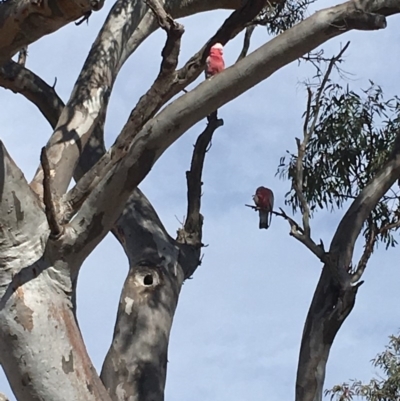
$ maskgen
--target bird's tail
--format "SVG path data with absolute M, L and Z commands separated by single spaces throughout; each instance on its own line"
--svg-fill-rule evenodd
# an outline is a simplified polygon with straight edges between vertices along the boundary
M 259 212 L 259 228 L 262 229 L 268 229 L 269 225 L 268 212 L 261 210 Z

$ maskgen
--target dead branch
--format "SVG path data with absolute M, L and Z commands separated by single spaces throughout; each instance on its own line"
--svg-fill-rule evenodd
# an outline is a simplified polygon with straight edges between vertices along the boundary
M 190 170 L 186 172 L 187 190 L 187 213 L 185 222 L 182 229 L 178 230 L 177 242 L 190 244 L 196 247 L 201 247 L 203 217 L 200 212 L 201 207 L 202 185 L 202 176 L 205 157 L 212 139 L 215 130 L 224 125 L 222 119 L 213 118 L 209 120 L 206 128 L 198 137 L 193 152 Z
M 49 161 L 47 155 L 46 149 L 44 146 L 41 151 L 40 161 L 44 172 L 43 185 L 44 191 L 44 195 L 43 199 L 45 206 L 45 211 L 50 230 L 50 236 L 55 239 L 59 237 L 63 232 L 63 227 L 59 224 L 58 219 L 58 215 L 53 197 L 52 190 L 52 184 L 51 171 Z
M 290 235 L 292 236 L 308 248 L 313 253 L 318 257 L 321 262 L 326 263 L 326 253 L 324 249 L 322 241 L 318 246 L 312 239 L 299 225 L 299 224 L 290 217 L 280 208 L 280 212 L 274 212 L 272 213 L 283 218 L 289 222 L 291 228 Z
M 325 263 L 327 259 L 326 260 L 327 255 L 325 251 L 324 246 L 322 241 L 317 245 L 310 237 L 306 235 L 305 231 L 294 219 L 287 215 L 285 211 L 281 208 L 279 208 L 280 212 L 272 211 L 274 215 L 281 217 L 288 221 L 291 228 L 290 235 L 306 246 L 309 249 L 317 256 L 319 260 Z M 255 211 L 259 211 L 261 209 L 257 206 L 245 204 L 245 206 L 249 207 L 255 210 Z
M 244 58 L 247 54 L 250 46 L 250 43 L 251 37 L 255 29 L 256 25 L 251 25 L 246 28 L 246 29 L 243 42 L 243 46 L 241 51 L 236 61 L 237 62 Z

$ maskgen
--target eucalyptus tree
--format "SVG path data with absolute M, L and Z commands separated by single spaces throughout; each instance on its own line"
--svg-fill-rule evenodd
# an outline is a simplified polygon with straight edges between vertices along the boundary
M 5 0 L 0 3 L 0 85 L 23 95 L 35 104 L 53 128 L 53 133 L 41 151 L 39 167 L 30 184 L 2 144 L 0 178 L 0 360 L 17 400 L 163 400 L 169 335 L 182 283 L 194 273 L 200 262 L 203 217 L 200 212 L 201 177 L 205 154 L 212 134 L 223 122 L 216 118 L 214 111 L 328 40 L 351 30 L 375 30 L 386 28 L 386 17 L 400 12 L 400 3 L 395 0 L 351 0 L 303 18 L 307 2 L 268 2 L 264 0 L 117 0 L 93 44 L 66 105 L 61 101 L 54 89 L 25 67 L 26 46 L 73 21 L 80 23 L 102 8 L 103 1 L 27 0 Z M 325 263 L 307 320 L 302 342 L 297 381 L 297 400 L 321 400 L 326 361 L 335 335 L 352 308 L 363 268 L 350 271 L 354 242 L 382 198 L 398 177 L 400 170 L 397 141 L 393 142 L 393 151 L 357 195 L 341 223 L 328 252 L 311 239 L 308 202 L 314 200 L 303 185 L 307 166 L 303 164 L 316 127 L 318 111 L 311 107 L 314 97 L 310 94 L 303 141 L 299 141 L 299 151 L 294 184 L 303 215 L 302 228 L 284 213 L 291 225 L 291 234 L 314 252 Z M 82 263 L 110 230 L 117 237 L 129 260 L 129 271 L 121 292 L 113 339 L 99 375 L 93 367 L 84 345 L 76 318 L 76 285 Z M 190 169 L 187 173 L 188 199 L 186 220 L 175 239 L 167 233 L 151 204 L 138 187 L 165 150 L 197 122 L 209 116 L 208 125 L 196 143 Z M 106 150 L 103 141 L 104 122 L 114 83 L 123 65 L 143 41 L 160 26 L 166 33 L 159 74 L 152 85 L 135 106 L 114 144 Z M 229 9 L 234 11 L 212 38 L 178 70 L 177 65 L 183 27 L 176 19 L 204 11 Z M 217 41 L 224 45 L 245 29 L 246 35 L 243 50 L 236 64 L 191 90 L 185 90 L 202 72 L 209 49 Z M 247 56 L 248 43 L 254 25 L 264 25 L 275 37 Z M 326 89 L 323 84 L 315 99 L 317 106 Z M 69 190 L 73 177 L 77 183 Z M 18 61 L 11 60 L 18 53 Z

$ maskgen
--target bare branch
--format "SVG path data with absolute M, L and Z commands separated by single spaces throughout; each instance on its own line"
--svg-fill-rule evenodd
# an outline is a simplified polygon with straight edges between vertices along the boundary
M 44 199 L 46 217 L 49 225 L 50 231 L 50 236 L 55 239 L 59 237 L 63 232 L 63 227 L 59 224 L 58 220 L 58 215 L 53 197 L 52 190 L 52 184 L 51 171 L 45 146 L 41 151 L 40 161 L 44 172 L 43 184 L 44 190 L 44 194 L 43 201 Z
M 351 278 L 352 283 L 358 282 L 362 276 L 364 272 L 368 262 L 372 254 L 374 246 L 376 242 L 377 231 L 374 225 L 369 232 L 365 243 L 364 250 L 359 262 L 358 261 L 357 267 Z
M 272 211 L 275 215 L 283 218 L 288 221 L 291 228 L 290 235 L 296 239 L 303 244 L 317 256 L 319 260 L 325 263 L 327 259 L 326 260 L 327 255 L 324 248 L 322 240 L 318 246 L 316 243 L 309 237 L 311 236 L 306 235 L 304 230 L 294 219 L 287 215 L 285 211 L 281 208 L 279 208 L 280 212 Z M 245 204 L 245 206 L 249 207 L 255 210 L 255 211 L 259 211 L 261 209 L 257 206 Z
M 393 229 L 396 229 L 400 227 L 400 220 L 396 221 L 396 222 L 385 225 L 379 229 L 375 228 L 377 227 L 373 225 L 368 234 L 364 248 L 364 250 L 359 262 L 358 261 L 357 267 L 352 275 L 352 283 L 358 282 L 362 276 L 366 268 L 368 262 L 373 252 L 374 247 L 376 243 L 378 235 L 381 235 Z
M 223 125 L 223 120 L 215 118 L 209 120 L 206 128 L 198 137 L 193 152 L 190 170 L 186 172 L 187 190 L 187 213 L 185 222 L 182 228 L 178 230 L 177 241 L 180 243 L 189 244 L 197 248 L 202 247 L 202 233 L 203 217 L 200 212 L 201 207 L 202 185 L 202 176 L 205 157 L 210 145 L 214 131 Z M 192 276 L 193 272 L 186 272 L 186 277 Z
M 89 11 L 96 11 L 102 8 L 104 0 L 85 0 L 81 1 L 71 0 L 28 1 L 18 0 L 14 1 L 6 1 L 0 3 L 0 66 L 6 62 L 20 50 L 39 39 L 43 36 L 56 31 L 67 24 L 79 18 Z
M 0 67 L 0 86 L 11 90 L 15 93 L 21 94 L 38 107 L 41 112 L 45 117 L 53 128 L 56 126 L 58 120 L 64 105 L 62 101 L 54 90 L 54 88 L 45 83 L 43 80 L 28 69 L 21 65 L 11 60 Z
M 309 235 L 291 218 L 280 208 L 280 212 L 272 212 L 276 215 L 282 217 L 289 222 L 291 228 L 290 235 L 306 246 L 310 251 L 316 255 L 319 260 L 324 263 L 326 262 L 326 253 L 323 246 L 322 242 L 318 245 L 313 241 Z
M 250 46 L 250 43 L 251 37 L 256 27 L 256 25 L 251 25 L 246 28 L 243 44 L 243 45 L 242 49 L 236 61 L 237 62 L 244 58 L 247 54 Z

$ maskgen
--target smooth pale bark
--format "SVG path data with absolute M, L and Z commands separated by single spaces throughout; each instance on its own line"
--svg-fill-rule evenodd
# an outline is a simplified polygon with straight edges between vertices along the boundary
M 36 196 L 30 188 L 22 174 L 1 144 L 0 155 L 0 230 L 0 362 L 18 401 L 37 399 L 46 400 L 109 400 L 109 397 L 91 364 L 78 329 L 72 312 L 70 299 L 72 291 L 69 270 L 64 258 L 59 258 L 59 244 L 48 239 L 49 230 L 44 212 Z
M 5 0 L 0 3 L 0 66 L 7 61 L 20 50 L 24 47 L 34 42 L 45 35 L 52 33 L 71 22 L 80 18 L 89 12 L 100 10 L 105 2 L 102 0 L 83 0 L 79 1 L 73 0 Z
M 124 63 L 128 58 L 147 37 L 157 29 L 158 25 L 152 12 L 142 0 L 117 0 L 91 49 L 53 135 L 47 145 L 48 154 L 56 177 L 55 191 L 61 195 L 65 192 L 69 184 L 81 153 L 101 115 L 106 109 L 117 74 Z M 240 4 L 240 0 L 192 0 L 188 1 L 178 0 L 164 1 L 165 7 L 173 17 L 182 17 L 192 15 L 199 12 L 221 8 L 236 9 Z M 44 176 L 40 166 L 31 185 L 36 193 L 41 194 L 41 183 Z
M 201 245 L 201 227 L 199 233 L 195 222 L 200 207 L 199 198 L 187 215 L 192 216 L 189 231 L 181 228 L 178 242 L 169 236 L 151 205 L 139 189 L 135 189 L 129 199 L 124 211 L 114 227 L 113 232 L 124 248 L 129 260 L 130 269 L 122 291 L 113 340 L 104 363 L 102 371 L 102 380 L 114 401 L 130 396 L 142 400 L 163 400 L 166 372 L 166 363 L 169 335 L 180 289 L 184 279 L 192 275 L 199 264 Z M 38 106 L 53 127 L 56 123 L 63 107 L 63 103 L 51 88 L 30 71 L 11 61 L 9 67 L 0 71 L 0 84 L 22 94 Z M 77 180 L 105 153 L 100 123 L 85 149 L 75 176 Z M 209 143 L 210 133 L 204 146 Z M 201 175 L 196 177 L 197 181 L 201 181 Z M 203 170 L 201 162 L 199 173 Z M 201 192 L 194 194 L 197 198 Z

